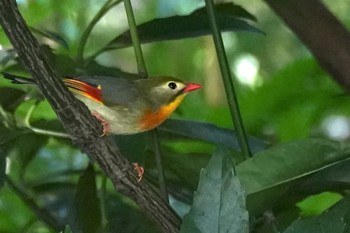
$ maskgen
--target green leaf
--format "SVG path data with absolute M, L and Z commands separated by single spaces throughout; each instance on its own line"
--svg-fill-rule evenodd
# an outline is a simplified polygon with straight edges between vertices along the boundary
M 195 194 L 193 204 L 189 213 L 185 216 L 180 233 L 198 232 L 203 233 L 241 233 L 248 232 L 249 219 L 248 218 L 248 213 L 245 208 L 245 196 L 238 179 L 233 172 L 233 164 L 228 152 L 220 148 L 212 157 L 206 169 L 201 170 L 200 180 L 197 192 Z
M 237 172 L 243 187 L 245 188 L 247 195 L 267 189 L 302 177 L 323 169 L 339 162 L 340 161 L 349 157 L 349 153 L 345 153 L 340 143 L 322 139 L 308 139 L 304 140 L 296 141 L 278 145 L 269 149 L 256 154 L 252 158 L 245 161 L 237 166 Z
M 101 225 L 101 217 L 100 202 L 97 195 L 96 183 L 95 176 L 95 172 L 93 167 L 94 166 L 90 164 L 84 173 L 80 178 L 78 182 L 76 195 L 75 196 L 76 218 L 76 225 L 82 232 L 87 233 L 97 233 Z
M 236 150 L 239 150 L 240 148 L 237 137 L 235 131 L 223 128 L 218 127 L 212 124 L 201 122 L 183 120 L 169 119 L 162 124 L 159 128 L 161 132 L 169 133 L 170 135 L 174 135 L 203 141 L 220 145 Z M 254 152 L 260 151 L 268 147 L 267 143 L 253 137 L 249 137 L 249 143 L 252 150 Z
M 303 183 L 303 187 L 307 187 L 307 194 L 320 193 L 326 191 L 332 190 L 336 192 L 342 192 L 346 189 L 350 189 L 350 160 L 344 160 L 337 164 L 321 171 L 316 173 L 305 182 Z
M 295 205 L 300 209 L 301 213 L 299 214 L 304 217 L 316 216 L 319 215 L 339 201 L 344 197 L 338 193 L 330 192 L 324 192 L 319 194 L 310 196 Z
M 294 232 L 303 233 L 326 233 L 330 232 L 335 233 L 345 233 L 350 232 L 350 197 L 349 195 L 321 215 L 317 217 L 312 217 L 303 219 L 299 219 L 295 221 L 292 225 L 290 225 L 284 233 L 290 233 Z
M 0 191 L 1 189 L 4 185 L 5 181 L 6 163 L 6 157 L 2 150 L 0 148 Z
M 248 201 L 249 209 L 259 209 L 270 208 L 272 203 L 279 199 L 287 190 L 289 186 L 299 179 L 327 168 L 335 165 L 349 158 L 349 152 L 347 148 L 343 148 L 340 143 L 322 139 L 308 139 L 304 140 L 296 141 L 278 145 L 269 149 L 256 154 L 251 158 L 241 163 L 237 167 L 237 173 L 244 189 L 248 196 Z
M 152 20 L 152 21 L 142 24 L 137 27 L 138 32 L 141 43 L 147 43 L 156 41 L 173 40 L 206 35 L 211 34 L 206 9 L 202 8 L 195 11 L 191 14 L 186 16 L 176 16 Z M 244 31 L 262 33 L 260 30 L 252 26 L 245 21 L 237 17 L 241 17 L 254 20 L 255 18 L 239 6 L 229 3 L 216 5 L 217 21 L 222 31 Z M 124 48 L 125 47 L 131 46 L 130 32 L 128 31 L 120 35 L 109 43 L 104 50 Z

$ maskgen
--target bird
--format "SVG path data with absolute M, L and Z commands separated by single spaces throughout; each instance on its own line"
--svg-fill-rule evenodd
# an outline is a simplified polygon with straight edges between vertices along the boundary
M 185 82 L 179 79 L 168 76 L 164 76 L 148 78 L 127 78 L 103 76 L 89 76 L 71 77 L 62 77 L 63 82 L 74 95 L 78 99 L 84 103 L 95 117 L 100 121 L 103 126 L 103 132 L 102 136 L 111 134 L 124 135 L 136 134 L 154 129 L 167 119 L 171 114 L 180 104 L 188 93 L 203 87 L 199 84 L 190 82 Z M 4 78 L 11 80 L 14 84 L 36 84 L 34 79 L 23 77 L 8 73 L 3 73 Z

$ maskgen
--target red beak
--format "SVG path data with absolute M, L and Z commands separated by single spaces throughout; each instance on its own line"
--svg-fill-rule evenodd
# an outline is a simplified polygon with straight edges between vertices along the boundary
M 184 88 L 184 92 L 188 92 L 196 90 L 202 87 L 202 85 L 194 83 L 186 83 L 186 87 Z

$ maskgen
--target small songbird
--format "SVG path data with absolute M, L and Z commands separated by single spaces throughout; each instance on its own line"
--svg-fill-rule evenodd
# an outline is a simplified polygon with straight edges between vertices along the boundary
M 185 96 L 190 92 L 200 88 L 201 84 L 191 83 L 186 83 L 176 78 L 163 76 L 159 77 L 138 79 L 109 77 L 105 76 L 83 76 L 74 78 L 68 77 L 63 77 L 63 82 L 74 95 L 80 100 L 85 103 L 91 112 L 103 125 L 103 135 L 112 134 L 117 134 L 121 135 L 134 134 L 151 130 L 158 126 L 169 117 L 172 112 L 179 106 Z M 35 80 L 7 73 L 3 73 L 4 77 L 17 84 L 35 84 Z
M 103 135 L 112 134 L 117 134 L 121 135 L 134 134 L 147 131 L 156 127 L 166 120 L 175 109 L 179 106 L 186 94 L 197 89 L 201 88 L 201 84 L 191 83 L 187 83 L 172 77 L 159 77 L 143 79 L 119 78 L 103 76 L 85 76 L 76 78 L 66 77 L 63 78 L 63 82 L 74 95 L 80 100 L 85 103 L 91 112 L 103 125 Z M 3 73 L 4 77 L 16 84 L 36 84 L 33 79 L 22 77 L 7 73 Z M 139 177 L 138 182 L 143 178 L 144 169 L 135 162 L 134 165 Z

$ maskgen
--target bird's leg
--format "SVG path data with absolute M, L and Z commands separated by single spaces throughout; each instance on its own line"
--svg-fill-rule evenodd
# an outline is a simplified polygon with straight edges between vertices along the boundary
M 134 170 L 136 170 L 138 174 L 139 179 L 136 181 L 139 182 L 142 180 L 144 172 L 144 168 L 137 163 L 133 163 L 134 167 Z
M 109 122 L 104 119 L 98 112 L 94 111 L 91 112 L 91 113 L 95 118 L 96 116 L 96 119 L 100 121 L 103 127 L 103 134 L 100 136 L 102 137 L 109 134 L 110 130 L 110 126 Z

